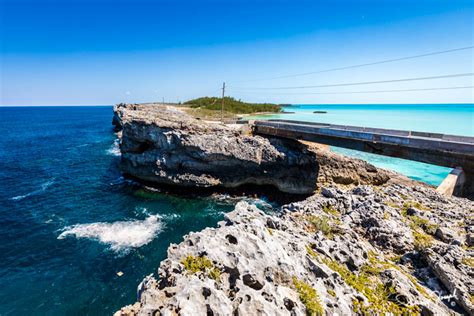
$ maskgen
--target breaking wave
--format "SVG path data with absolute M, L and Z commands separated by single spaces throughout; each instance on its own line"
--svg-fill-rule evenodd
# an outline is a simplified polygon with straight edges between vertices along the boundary
M 162 229 L 163 226 L 159 217 L 155 215 L 152 215 L 143 220 L 120 221 L 111 223 L 102 222 L 86 224 L 81 224 L 65 227 L 63 232 L 58 237 L 58 239 L 63 239 L 70 236 L 78 238 L 87 238 L 99 241 L 101 243 L 109 245 L 111 250 L 118 252 L 125 251 L 134 248 L 138 248 L 151 242 Z
M 28 197 L 39 194 L 43 192 L 50 186 L 54 183 L 54 179 L 53 179 L 41 184 L 41 185 L 40 189 L 33 191 L 24 195 L 21 195 L 13 197 L 10 199 L 16 201 L 21 200 Z
M 112 145 L 107 151 L 107 154 L 115 156 L 120 156 L 121 154 L 120 147 L 120 143 L 119 139 L 116 139 Z

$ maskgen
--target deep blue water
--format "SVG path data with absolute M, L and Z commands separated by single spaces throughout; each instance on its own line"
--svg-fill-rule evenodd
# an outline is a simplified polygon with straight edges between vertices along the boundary
M 111 314 L 120 307 L 135 302 L 137 286 L 144 276 L 156 271 L 159 263 L 165 257 L 168 244 L 180 242 L 184 234 L 215 225 L 223 213 L 233 209 L 232 203 L 209 198 L 185 198 L 162 194 L 149 194 L 121 178 L 117 166 L 119 159 L 114 153 L 114 136 L 111 125 L 112 107 L 0 107 L 0 315 L 104 315 Z M 116 273 L 120 271 L 124 273 L 120 278 Z

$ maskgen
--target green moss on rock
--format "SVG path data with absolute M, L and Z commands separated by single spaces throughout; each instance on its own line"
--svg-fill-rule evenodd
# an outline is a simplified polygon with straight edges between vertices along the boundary
M 204 273 L 211 278 L 215 280 L 219 280 L 221 273 L 219 269 L 215 267 L 211 260 L 204 256 L 197 257 L 197 256 L 188 255 L 184 258 L 181 261 L 187 271 L 194 274 L 200 272 Z
M 311 231 L 320 231 L 327 237 L 331 239 L 332 239 L 335 235 L 340 233 L 340 229 L 337 223 L 333 221 L 332 222 L 328 216 L 324 216 L 308 215 L 310 216 L 306 216 L 306 220 Z
M 323 205 L 323 211 L 328 214 L 338 217 L 340 216 L 340 214 L 338 210 L 331 205 L 329 204 L 325 204 L 327 205 Z
M 315 316 L 324 314 L 324 309 L 321 302 L 317 291 L 305 282 L 293 276 L 293 283 L 299 296 L 300 301 L 305 305 L 307 315 Z
M 311 246 L 306 247 L 309 254 L 328 267 L 339 274 L 345 283 L 364 295 L 368 299 L 368 304 L 354 299 L 353 306 L 354 312 L 363 315 L 420 315 L 420 310 L 418 306 L 405 306 L 397 304 L 395 301 L 391 301 L 391 297 L 396 295 L 394 288 L 384 284 L 379 277 L 380 273 L 385 270 L 394 266 L 394 264 L 386 261 L 379 260 L 374 253 L 368 253 L 368 262 L 361 267 L 359 272 L 355 273 L 349 270 L 347 266 L 336 261 L 318 254 L 313 250 Z

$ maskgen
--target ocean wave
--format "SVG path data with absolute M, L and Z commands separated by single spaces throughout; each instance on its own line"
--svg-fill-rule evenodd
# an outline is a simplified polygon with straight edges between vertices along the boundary
M 143 220 L 120 221 L 111 223 L 101 222 L 86 224 L 81 224 L 65 227 L 63 231 L 58 237 L 58 239 L 63 239 L 70 236 L 78 238 L 87 238 L 97 240 L 101 243 L 109 245 L 111 250 L 118 252 L 125 251 L 134 248 L 138 248 L 147 244 L 153 240 L 163 227 L 159 216 L 152 215 Z
M 41 184 L 41 185 L 40 189 L 36 190 L 33 191 L 24 195 L 21 195 L 13 197 L 10 199 L 16 201 L 21 200 L 28 197 L 39 194 L 43 192 L 50 186 L 54 183 L 54 179 L 53 179 Z
M 121 156 L 120 146 L 120 142 L 119 139 L 116 139 L 112 145 L 107 151 L 107 154 L 115 156 Z
M 118 185 L 120 185 L 126 182 L 125 178 L 122 176 L 119 177 L 113 181 L 111 182 L 110 183 L 111 186 Z
M 218 193 L 211 196 L 211 199 L 219 203 L 231 204 L 235 204 L 240 201 L 244 201 L 248 203 L 256 206 L 260 209 L 264 211 L 269 212 L 278 207 L 277 203 L 273 203 L 264 198 L 257 198 L 245 196 L 232 196 L 228 194 L 222 194 Z

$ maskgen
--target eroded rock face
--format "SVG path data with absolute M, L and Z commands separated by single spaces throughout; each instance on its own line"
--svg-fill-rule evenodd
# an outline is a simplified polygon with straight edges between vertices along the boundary
M 300 194 L 312 194 L 317 187 L 317 183 L 367 184 L 381 184 L 390 180 L 391 172 L 380 170 L 360 160 L 350 160 L 334 154 L 322 151 L 297 141 L 263 137 L 252 135 L 241 125 L 224 125 L 196 120 L 177 108 L 166 106 L 132 104 L 115 106 L 113 122 L 117 129 L 122 129 L 121 151 L 122 155 L 121 165 L 123 172 L 138 179 L 154 183 L 186 187 L 197 187 L 206 188 L 215 187 L 234 188 L 246 185 L 267 185 L 272 186 L 285 193 Z
M 218 227 L 187 235 L 179 245 L 171 245 L 168 250 L 168 258 L 161 263 L 157 279 L 150 275 L 139 285 L 139 301 L 133 305 L 122 308 L 116 315 L 305 315 L 318 310 L 327 315 L 382 315 L 386 313 L 414 315 L 451 315 L 460 313 L 473 314 L 474 306 L 472 302 L 472 251 L 463 243 L 446 243 L 444 239 L 437 239 L 435 229 L 431 234 L 431 225 L 450 228 L 462 240 L 470 229 L 461 224 L 474 210 L 474 203 L 464 199 L 453 198 L 447 199 L 426 187 L 389 185 L 382 187 L 358 186 L 351 190 L 342 190 L 336 187 L 325 187 L 321 192 L 303 201 L 286 205 L 273 214 L 267 214 L 245 202 L 239 202 L 233 212 L 228 213 Z M 201 269 L 186 264 L 186 258 L 199 258 L 211 262 Z M 407 207 L 417 208 L 420 215 L 407 215 Z M 427 240 L 420 244 L 420 234 Z M 450 293 L 454 296 L 446 301 Z
M 155 108 L 149 110 L 144 105 L 135 110 L 131 107 L 127 109 L 122 117 L 123 133 L 121 146 L 122 158 L 122 171 L 139 179 L 161 184 L 195 187 L 214 187 L 218 186 L 232 188 L 248 184 L 271 185 L 286 193 L 310 194 L 315 190 L 318 168 L 315 154 L 306 150 L 305 146 L 296 142 L 246 135 L 237 127 L 230 127 L 218 124 L 200 122 L 173 108 Z

